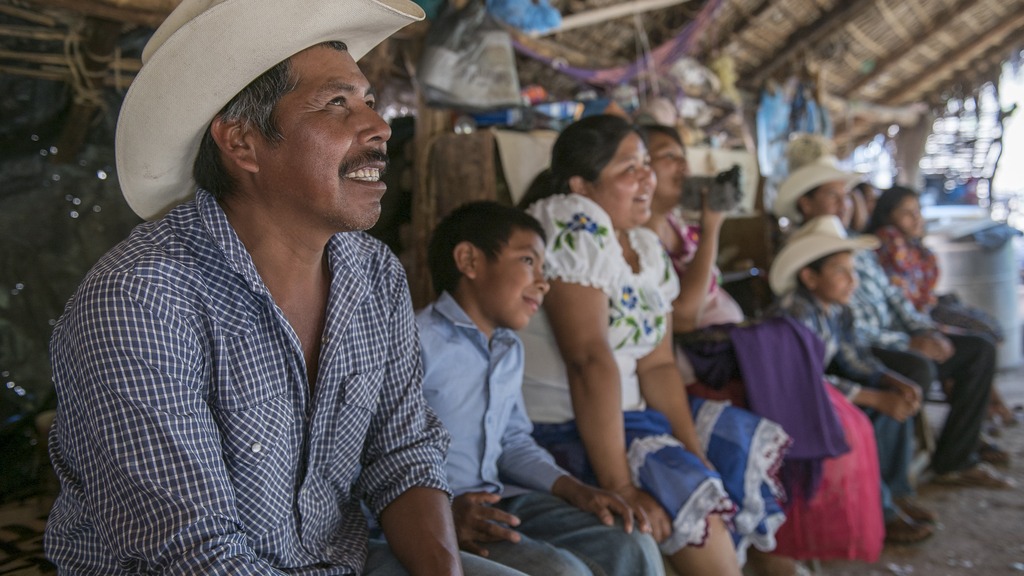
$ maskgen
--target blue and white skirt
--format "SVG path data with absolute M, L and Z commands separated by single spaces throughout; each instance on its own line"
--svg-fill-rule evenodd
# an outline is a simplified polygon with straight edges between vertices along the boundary
M 712 513 L 722 515 L 730 529 L 742 565 L 748 546 L 753 545 L 761 551 L 771 551 L 775 546 L 774 534 L 785 518 L 782 508 L 784 495 L 777 478 L 777 472 L 791 438 L 777 424 L 725 403 L 690 397 L 690 404 L 697 432 L 708 459 L 715 469 L 711 470 L 672 435 L 669 422 L 661 413 L 650 410 L 623 413 L 629 464 L 634 484 L 652 495 L 673 519 L 673 534 L 659 545 L 664 553 L 671 554 L 687 546 L 701 546 L 707 538 L 708 518 Z M 583 481 L 596 485 L 596 478 L 588 461 L 574 421 L 561 424 L 535 424 L 534 436 L 538 443 L 552 453 L 560 465 Z

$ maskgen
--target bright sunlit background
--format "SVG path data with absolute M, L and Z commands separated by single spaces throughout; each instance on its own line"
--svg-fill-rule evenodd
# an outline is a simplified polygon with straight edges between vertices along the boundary
M 1016 105 L 1016 110 L 1005 122 L 1005 130 L 1003 136 L 1003 153 L 993 179 L 992 189 L 993 197 L 993 218 L 1006 221 L 1012 226 L 1024 231 L 1024 68 L 1015 69 L 1008 63 L 1004 67 L 999 89 L 1001 109 L 1005 111 Z

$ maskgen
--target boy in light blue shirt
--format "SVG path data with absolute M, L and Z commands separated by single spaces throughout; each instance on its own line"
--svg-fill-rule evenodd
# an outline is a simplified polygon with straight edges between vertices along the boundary
M 452 506 L 460 548 L 532 575 L 574 574 L 632 576 L 663 573 L 663 564 L 645 519 L 615 494 L 583 484 L 554 463 L 552 456 L 534 442 L 522 398 L 523 347 L 515 331 L 524 327 L 540 307 L 549 286 L 543 276 L 544 232 L 535 219 L 523 212 L 494 202 L 473 202 L 456 209 L 436 227 L 428 252 L 434 289 L 441 296 L 417 315 L 424 363 L 424 396 L 453 436 L 447 460 L 448 481 L 455 496 Z M 614 514 L 622 517 L 621 525 L 615 525 Z

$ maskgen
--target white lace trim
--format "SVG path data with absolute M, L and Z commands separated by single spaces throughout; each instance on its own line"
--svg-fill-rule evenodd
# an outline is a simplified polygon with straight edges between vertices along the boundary
M 630 444 L 627 455 L 633 484 L 636 486 L 640 486 L 639 475 L 639 470 L 644 464 L 648 456 L 664 448 L 677 446 L 685 448 L 677 439 L 670 435 L 664 435 L 649 436 L 635 440 Z
M 702 445 L 702 449 L 706 454 L 714 426 L 724 410 L 731 403 L 723 401 L 705 400 L 698 412 L 694 422 L 697 435 Z
M 719 514 L 726 518 L 734 512 L 735 506 L 729 498 L 721 481 L 717 478 L 709 478 L 700 484 L 673 520 L 673 530 L 669 538 L 660 543 L 659 547 L 663 554 L 671 555 L 687 546 L 700 546 L 706 542 L 708 535 L 708 523 L 707 518 L 712 514 Z
M 777 472 L 785 449 L 791 442 L 790 438 L 778 424 L 763 418 L 756 428 L 744 477 L 744 502 L 740 503 L 740 510 L 733 519 L 737 533 L 757 539 L 756 529 L 765 516 L 766 504 L 760 490 L 761 482 L 767 483 L 775 498 L 784 498 L 784 494 L 777 478 Z M 769 550 L 774 548 L 774 530 L 769 537 L 772 544 Z
M 779 424 L 762 418 L 754 432 L 748 460 L 744 475 L 744 501 L 739 503 L 738 511 L 732 520 L 734 531 L 742 536 L 744 540 L 750 538 L 758 549 L 767 551 L 775 548 L 774 534 L 785 518 L 784 514 L 772 527 L 766 521 L 776 515 L 765 517 L 766 504 L 760 490 L 761 482 L 767 483 L 773 495 L 777 498 L 784 499 L 784 492 L 776 476 L 784 454 L 792 440 Z M 705 400 L 695 417 L 695 425 L 703 450 L 707 451 L 714 426 L 729 403 L 725 402 Z M 756 529 L 763 520 L 771 531 L 766 535 L 756 534 Z

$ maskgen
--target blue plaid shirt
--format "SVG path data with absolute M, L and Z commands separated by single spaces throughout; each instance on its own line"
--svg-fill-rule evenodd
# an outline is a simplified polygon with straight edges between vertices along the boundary
M 177 574 L 352 574 L 361 572 L 366 556 L 367 523 L 359 502 L 377 515 L 399 495 L 414 485 L 448 491 L 443 460 L 449 436 L 422 399 L 419 343 L 403 269 L 386 247 L 360 232 L 334 235 L 326 249 L 332 278 L 315 395 L 311 396 L 301 346 L 216 201 L 201 189 L 194 201 L 181 205 L 160 221 L 143 224 L 96 265 L 73 296 L 56 327 L 50 348 L 59 410 L 50 438 L 50 455 L 62 486 L 47 525 L 45 547 L 49 558 L 65 573 L 113 574 L 158 572 Z
M 853 313 L 857 337 L 861 343 L 871 346 L 901 350 L 907 350 L 912 335 L 933 330 L 935 326 L 929 317 L 917 311 L 899 287 L 893 285 L 878 261 L 876 253 L 872 250 L 860 250 L 855 252 L 855 265 L 857 269 L 859 284 L 849 305 Z
M 825 355 L 823 363 L 826 367 L 827 379 L 852 401 L 863 386 L 874 388 L 879 387 L 885 367 L 870 351 L 858 343 L 854 330 L 854 320 L 850 307 L 841 305 L 823 305 L 801 284 L 796 289 L 786 294 L 776 303 L 775 314 L 790 316 L 799 321 L 816 333 L 825 345 Z

